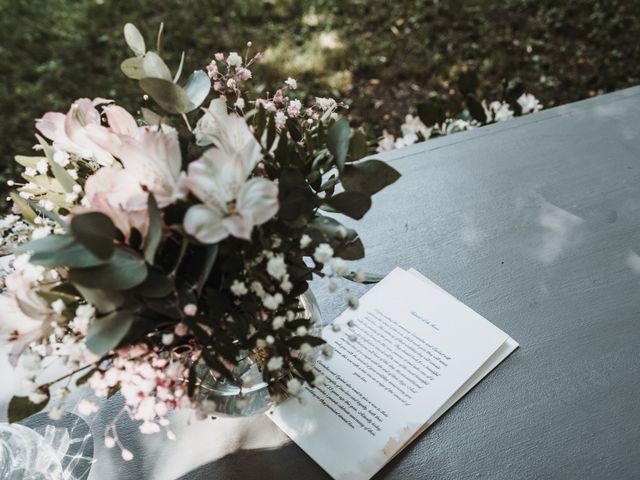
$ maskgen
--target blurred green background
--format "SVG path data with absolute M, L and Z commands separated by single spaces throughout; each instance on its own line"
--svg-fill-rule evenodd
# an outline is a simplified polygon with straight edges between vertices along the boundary
M 100 96 L 114 99 L 133 111 L 142 103 L 141 90 L 119 72 L 119 63 L 129 55 L 121 34 L 125 21 L 137 24 L 151 45 L 160 22 L 165 21 L 165 60 L 175 70 L 183 48 L 187 54 L 186 71 L 204 67 L 216 51 L 245 51 L 247 40 L 266 55 L 263 62 L 254 69 L 254 84 L 271 91 L 289 76 L 296 78 L 303 93 L 340 98 L 350 105 L 353 121 L 367 124 L 373 139 L 384 128 L 395 131 L 408 111 L 417 104 L 435 98 L 453 112 L 461 107 L 463 98 L 456 88 L 456 80 L 462 72 L 475 71 L 480 80 L 478 96 L 492 101 L 501 97 L 504 80 L 520 81 L 548 107 L 640 83 L 640 1 L 634 0 L 502 0 L 467 1 L 455 0 L 242 0 L 153 0 L 129 1 L 99 0 L 0 0 L 0 132 L 0 181 L 15 176 L 13 154 L 28 154 L 33 143 L 34 120 L 48 110 L 65 111 L 75 98 Z

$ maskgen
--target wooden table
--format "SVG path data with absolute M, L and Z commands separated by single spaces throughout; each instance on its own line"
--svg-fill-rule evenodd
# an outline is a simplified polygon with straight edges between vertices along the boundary
M 522 346 L 375 478 L 414 479 L 527 479 L 640 478 L 640 86 L 468 132 L 457 134 L 381 155 L 404 175 L 398 183 L 375 197 L 372 212 L 357 226 L 368 250 L 363 269 L 384 274 L 396 266 L 416 268 L 516 339 Z M 329 476 L 263 417 L 241 421 L 219 420 L 189 424 L 185 413 L 175 417 L 179 439 L 173 443 L 158 436 L 142 436 L 130 421 L 117 422 L 121 438 L 136 455 L 132 462 L 122 462 L 117 451 L 96 444 L 98 462 L 90 474 L 90 479 L 323 479 Z M 325 283 L 314 286 L 326 319 L 333 319 L 344 307 L 344 296 L 327 292 Z M 92 423 L 96 437 L 119 410 L 122 400 L 114 398 Z

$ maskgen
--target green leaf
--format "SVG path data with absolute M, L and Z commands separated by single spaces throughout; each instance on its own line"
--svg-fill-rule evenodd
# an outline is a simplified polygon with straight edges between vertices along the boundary
M 142 118 L 147 125 L 154 126 L 160 125 L 162 123 L 162 116 L 161 116 L 149 109 L 144 107 L 141 107 Z
M 142 65 L 144 72 L 144 77 L 149 78 L 160 78 L 171 82 L 172 78 L 170 70 L 162 58 L 157 53 L 150 51 L 144 55 Z
M 77 184 L 67 171 L 67 170 L 54 161 L 53 156 L 53 151 L 51 147 L 44 138 L 37 134 L 35 135 L 42 147 L 52 172 L 54 176 L 67 193 L 73 193 L 73 187 Z
M 106 317 L 98 318 L 89 328 L 86 338 L 86 344 L 90 351 L 97 355 L 102 356 L 106 354 L 118 346 L 130 330 L 134 320 L 134 316 L 132 312 L 124 310 L 110 313 Z
M 400 178 L 400 174 L 393 168 L 383 161 L 373 159 L 353 164 L 346 165 L 341 175 L 342 186 L 348 191 L 356 191 L 364 193 L 370 196 L 381 190 L 387 186 L 392 184 Z
M 16 162 L 24 167 L 37 168 L 37 163 L 47 157 L 34 156 L 30 156 L 16 155 L 14 158 Z
M 363 132 L 356 130 L 352 136 L 349 145 L 349 152 L 351 161 L 355 161 L 360 159 L 366 156 L 368 152 L 368 148 L 367 139 Z
M 146 51 L 146 47 L 144 39 L 142 35 L 138 29 L 134 25 L 130 23 L 126 23 L 124 27 L 124 37 L 127 44 L 134 54 L 138 56 L 144 55 Z
M 355 191 L 347 191 L 336 194 L 323 202 L 337 211 L 355 219 L 361 219 L 371 206 L 371 198 L 367 194 Z
M 348 121 L 344 117 L 340 117 L 329 129 L 327 137 L 327 147 L 334 157 L 337 167 L 341 172 L 345 164 L 349 147 L 350 129 Z
M 144 257 L 148 264 L 153 265 L 156 253 L 162 237 L 162 222 L 161 213 L 153 194 L 149 192 L 148 199 L 149 227 L 146 239 L 144 245 Z
M 27 199 L 25 200 L 34 211 L 41 216 L 46 217 L 53 221 L 57 223 L 66 230 L 68 227 L 68 225 L 56 212 L 47 210 L 31 199 Z
M 200 106 L 209 94 L 211 87 L 211 81 L 207 73 L 202 70 L 195 70 L 189 77 L 184 87 L 185 92 L 192 105 L 190 109 L 186 113 Z
M 116 233 L 116 228 L 110 218 L 104 214 L 99 212 L 91 212 L 75 216 L 71 221 L 70 228 L 72 235 L 82 244 L 100 259 L 107 260 L 112 256 L 115 248 L 114 241 Z
M 123 247 L 117 247 L 108 264 L 93 268 L 72 268 L 69 272 L 69 281 L 91 288 L 98 288 L 115 289 L 119 291 L 130 289 L 140 284 L 146 279 L 148 271 L 144 260 L 133 251 Z
M 115 290 L 109 289 L 92 289 L 75 283 L 74 286 L 86 301 L 95 307 L 99 313 L 104 314 L 109 313 L 119 308 L 124 304 L 125 298 L 123 295 Z
M 14 204 L 18 209 L 25 220 L 30 223 L 34 223 L 35 219 L 37 216 L 36 212 L 30 207 L 26 200 L 19 196 L 18 192 L 10 192 L 10 196 Z
M 136 80 L 141 79 L 145 77 L 144 64 L 144 57 L 131 57 L 123 61 L 120 66 L 121 71 L 129 78 Z
M 47 405 L 50 399 L 50 394 L 48 388 L 42 391 L 47 397 L 43 402 L 36 404 L 31 402 L 28 397 L 22 397 L 14 396 L 9 403 L 8 412 L 8 418 L 10 423 L 13 423 L 21 421 L 43 410 Z
M 30 263 L 47 267 L 89 268 L 104 265 L 106 261 L 96 256 L 83 245 L 74 240 L 73 242 L 55 251 L 49 251 L 45 250 L 35 252 L 30 258 Z M 27 249 L 28 243 L 25 247 Z
M 329 242 L 335 251 L 335 255 L 346 260 L 356 260 L 364 257 L 364 247 L 356 231 L 346 227 L 333 218 L 320 215 L 316 215 L 309 225 L 308 233 L 313 238 L 314 243 Z
M 140 285 L 129 291 L 137 295 L 150 298 L 164 298 L 175 292 L 175 284 L 172 278 L 168 276 L 155 267 L 149 267 L 147 277 Z
M 21 245 L 15 250 L 18 252 L 49 253 L 54 253 L 68 247 L 74 243 L 74 238 L 70 235 L 49 235 L 39 239 L 32 240 L 27 243 Z
M 184 89 L 170 81 L 158 78 L 142 78 L 139 82 L 142 89 L 154 99 L 158 104 L 162 108 L 168 112 L 176 114 L 186 113 L 196 108 L 192 103 Z

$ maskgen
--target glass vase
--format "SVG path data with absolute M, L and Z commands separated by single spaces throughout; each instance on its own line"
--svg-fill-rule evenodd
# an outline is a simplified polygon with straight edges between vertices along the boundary
M 231 381 L 225 378 L 216 378 L 206 366 L 201 364 L 198 370 L 197 389 L 199 400 L 204 414 L 216 417 L 246 417 L 264 413 L 274 404 L 269 389 L 269 384 L 263 381 L 259 363 L 255 360 L 259 356 L 257 350 L 246 350 L 238 357 L 237 364 L 232 371 L 235 380 Z M 311 290 L 307 290 L 299 299 L 302 311 L 298 314 L 313 321 L 310 335 L 321 336 L 322 324 L 320 312 L 316 299 Z M 317 358 L 318 352 L 316 348 L 310 358 L 305 356 L 305 361 L 314 364 Z M 290 372 L 282 372 L 281 379 L 287 378 Z

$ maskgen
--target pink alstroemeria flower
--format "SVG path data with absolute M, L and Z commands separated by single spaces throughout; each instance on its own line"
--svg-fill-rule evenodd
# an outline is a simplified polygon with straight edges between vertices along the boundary
M 131 182 L 154 194 L 160 208 L 165 207 L 186 196 L 187 192 L 185 172 L 181 171 L 182 161 L 178 137 L 176 130 L 166 125 L 153 126 L 137 126 L 135 119 L 120 106 L 108 106 L 103 109 L 108 121 L 109 127 L 93 126 L 87 128 L 90 138 L 122 162 L 124 173 L 120 176 L 122 181 Z M 147 208 L 147 194 L 144 192 L 127 202 L 132 209 Z
M 75 101 L 66 114 L 55 112 L 48 112 L 40 119 L 36 120 L 36 127 L 44 136 L 53 141 L 54 148 L 88 159 L 94 160 L 102 166 L 108 166 L 114 164 L 114 158 L 108 151 L 97 144 L 88 136 L 87 127 L 93 125 L 100 125 L 100 114 L 96 106 L 111 102 L 100 97 L 93 100 L 82 98 Z

